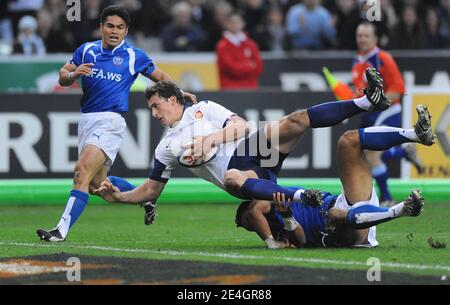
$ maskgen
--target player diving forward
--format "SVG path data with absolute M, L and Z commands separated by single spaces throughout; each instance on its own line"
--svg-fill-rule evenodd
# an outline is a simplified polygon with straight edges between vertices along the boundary
M 245 138 L 249 130 L 247 122 L 229 110 L 211 101 L 202 101 L 195 105 L 188 107 L 183 102 L 178 92 L 176 85 L 170 82 L 159 82 L 146 92 L 147 102 L 153 116 L 164 126 L 170 127 L 169 131 L 156 148 L 154 164 L 151 174 L 144 184 L 132 190 L 124 191 L 107 181 L 103 182 L 101 187 L 95 191 L 109 202 L 142 203 L 146 210 L 145 223 L 152 224 L 155 214 L 156 201 L 170 177 L 171 172 L 179 163 L 179 158 L 173 152 L 178 150 L 184 139 L 194 139 L 193 156 L 207 156 L 214 148 L 218 149 L 215 155 L 208 163 L 190 169 L 195 175 L 213 183 L 236 197 L 250 199 L 259 198 L 261 191 L 254 187 L 256 181 L 265 181 L 274 186 L 283 161 L 294 148 L 302 134 L 309 128 L 333 126 L 348 118 L 367 111 L 383 110 L 390 106 L 390 102 L 383 94 L 383 83 L 379 74 L 373 69 L 367 69 L 368 86 L 365 91 L 366 96 L 353 100 L 325 103 L 292 113 L 275 122 L 267 123 L 264 128 Z M 264 163 L 267 152 L 260 151 L 261 146 L 268 148 L 272 162 Z M 203 134 L 203 130 L 208 130 L 208 134 Z M 301 196 L 300 192 L 296 195 Z
M 236 214 L 236 223 L 238 227 L 242 227 L 249 231 L 255 231 L 265 242 L 268 247 L 274 249 L 290 247 L 345 247 L 360 246 L 373 247 L 378 245 L 376 238 L 376 225 L 405 216 L 419 216 L 424 202 L 419 190 L 413 190 L 406 200 L 389 208 L 379 207 L 379 200 L 374 189 L 369 165 L 365 158 L 364 149 L 376 151 L 381 151 L 400 144 L 414 142 L 429 146 L 434 143 L 434 136 L 431 126 L 431 117 L 426 107 L 418 105 L 416 109 L 419 118 L 413 129 L 404 129 L 392 127 L 372 127 L 346 132 L 338 141 L 338 162 L 343 191 L 341 195 L 334 195 L 313 190 L 304 190 L 300 188 L 285 188 L 274 186 L 270 187 L 267 183 L 255 187 L 263 187 L 267 189 L 266 196 L 260 195 L 259 199 L 268 199 L 271 191 L 278 190 L 272 194 L 274 205 L 265 200 L 244 201 L 239 207 Z M 304 192 L 309 201 L 299 200 L 291 201 L 296 192 Z M 313 202 L 319 203 L 314 206 Z

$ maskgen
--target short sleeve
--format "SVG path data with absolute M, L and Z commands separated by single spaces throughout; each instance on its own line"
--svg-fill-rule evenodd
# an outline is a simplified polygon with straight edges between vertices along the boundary
M 82 64 L 82 60 L 83 54 L 84 45 L 81 46 L 75 50 L 72 57 L 69 61 L 70 64 L 74 64 L 74 65 L 78 66 Z
M 149 176 L 150 179 L 164 183 L 165 183 L 169 180 L 171 175 L 171 170 L 168 168 L 169 167 L 157 159 L 155 157 L 152 170 Z
M 161 142 L 158 146 L 155 151 L 155 156 L 152 170 L 149 176 L 150 179 L 158 181 L 165 183 L 170 179 L 172 170 L 176 167 L 176 158 L 169 149 L 165 148 L 166 144 L 165 142 Z
M 205 107 L 205 115 L 208 120 L 215 126 L 218 128 L 224 128 L 231 117 L 236 115 L 236 114 L 224 107 L 214 102 L 210 101 L 202 101 L 207 105 L 203 106 Z
M 156 67 L 152 59 L 149 58 L 147 54 L 143 51 L 137 48 L 134 49 L 136 56 L 135 67 L 135 71 L 144 75 L 144 76 L 148 76 L 153 73 L 153 72 L 156 68 Z

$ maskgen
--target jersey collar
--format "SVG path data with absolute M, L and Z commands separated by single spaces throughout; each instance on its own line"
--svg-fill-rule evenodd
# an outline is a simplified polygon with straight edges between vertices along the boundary
M 179 121 L 176 122 L 171 125 L 173 126 L 170 126 L 170 129 L 175 128 L 177 126 L 178 126 L 182 119 L 184 115 L 186 110 L 190 107 L 193 106 L 193 103 L 187 102 L 183 105 L 183 109 L 182 116 Z
M 120 48 L 124 44 L 125 40 L 126 39 L 122 40 L 122 42 L 111 51 L 110 49 L 103 49 L 102 42 L 101 42 L 100 46 L 102 54 L 103 53 L 109 54 L 114 54 L 115 51 Z
M 365 62 L 374 55 L 380 51 L 379 47 L 374 47 L 373 49 L 366 54 L 361 54 L 361 53 L 357 55 L 357 58 L 359 62 Z

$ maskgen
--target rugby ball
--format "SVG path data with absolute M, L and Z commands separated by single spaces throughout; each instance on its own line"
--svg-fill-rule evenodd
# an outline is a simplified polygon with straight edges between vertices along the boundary
M 186 167 L 191 168 L 198 167 L 204 165 L 208 163 L 215 158 L 218 149 L 217 147 L 213 147 L 209 153 L 205 156 L 195 159 L 193 155 L 193 151 L 191 148 L 181 149 L 177 158 L 178 163 L 183 166 Z

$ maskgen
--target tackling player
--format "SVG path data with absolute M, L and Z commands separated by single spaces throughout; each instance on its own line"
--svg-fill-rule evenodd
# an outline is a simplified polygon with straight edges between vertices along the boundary
M 254 231 L 264 240 L 268 248 L 275 249 L 291 247 L 348 247 L 357 246 L 374 247 L 378 245 L 376 238 L 376 225 L 405 216 L 419 216 L 424 202 L 419 190 L 413 190 L 410 195 L 405 201 L 388 208 L 379 207 L 379 201 L 373 186 L 371 173 L 365 158 L 363 150 L 368 149 L 376 151 L 388 149 L 393 146 L 405 143 L 416 142 L 429 146 L 434 144 L 434 136 L 431 126 L 431 117 L 426 107 L 419 105 L 417 111 L 419 117 L 414 129 L 403 129 L 391 127 L 372 127 L 346 132 L 340 139 L 338 143 L 338 162 L 343 191 L 339 196 L 312 190 L 304 190 L 300 188 L 285 188 L 285 193 L 281 192 L 281 186 L 278 192 L 272 194 L 273 206 L 269 201 L 257 200 L 244 202 L 238 208 L 235 221 L 238 227 L 242 227 L 249 231 Z M 299 200 L 292 201 L 292 195 L 301 191 L 309 201 Z M 320 203 L 311 207 L 312 202 Z
M 121 116 L 128 111 L 128 97 L 130 88 L 140 73 L 155 82 L 162 80 L 171 80 L 170 76 L 155 66 L 152 60 L 143 51 L 128 44 L 124 40 L 130 26 L 130 17 L 127 11 L 119 6 L 108 6 L 101 12 L 100 29 L 103 38 L 98 41 L 88 42 L 76 49 L 71 60 L 60 69 L 59 82 L 61 86 L 69 86 L 77 79 L 81 78 L 83 93 L 80 103 L 81 107 L 81 116 L 78 127 L 78 151 L 79 157 L 75 167 L 75 172 L 73 180 L 73 188 L 70 193 L 64 213 L 55 228 L 48 230 L 38 229 L 37 234 L 41 240 L 56 242 L 65 240 L 69 231 L 83 211 L 89 200 L 88 192 L 96 188 L 106 179 L 107 171 L 114 161 L 122 141 L 126 126 L 125 119 Z M 120 187 L 128 184 L 120 178 L 115 178 L 113 182 Z M 195 101 L 195 96 L 188 93 L 182 94 Z

